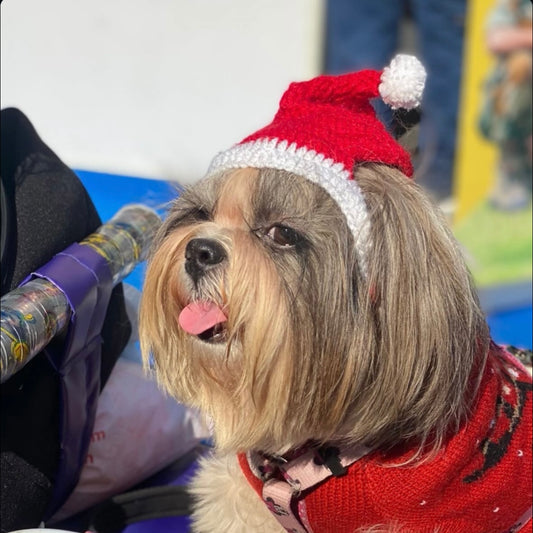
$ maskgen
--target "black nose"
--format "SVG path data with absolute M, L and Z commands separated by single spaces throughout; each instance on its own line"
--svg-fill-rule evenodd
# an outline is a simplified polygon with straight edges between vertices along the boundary
M 212 267 L 220 263 L 226 259 L 226 253 L 220 242 L 210 239 L 199 238 L 190 240 L 185 251 L 185 269 L 195 282 L 208 270 Z

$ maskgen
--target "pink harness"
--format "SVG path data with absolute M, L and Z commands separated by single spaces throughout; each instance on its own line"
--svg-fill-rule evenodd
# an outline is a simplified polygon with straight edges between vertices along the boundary
M 370 448 L 359 446 L 340 450 L 336 448 L 324 448 L 316 449 L 304 448 L 294 454 L 293 458 L 289 461 L 281 457 L 268 458 L 256 452 L 248 452 L 247 459 L 251 470 L 258 477 L 266 480 L 263 486 L 262 498 L 268 508 L 274 515 L 283 528 L 292 533 L 313 533 L 307 517 L 305 501 L 299 497 L 305 491 L 312 488 L 332 476 L 344 475 L 346 468 L 370 452 Z M 274 477 L 278 471 L 283 479 Z

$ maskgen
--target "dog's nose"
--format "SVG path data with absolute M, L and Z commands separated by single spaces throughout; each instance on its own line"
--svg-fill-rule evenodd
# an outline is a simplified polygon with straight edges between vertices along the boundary
M 208 270 L 212 267 L 219 264 L 226 259 L 226 252 L 220 243 L 216 240 L 201 238 L 191 239 L 186 247 L 185 254 L 185 269 L 195 282 Z

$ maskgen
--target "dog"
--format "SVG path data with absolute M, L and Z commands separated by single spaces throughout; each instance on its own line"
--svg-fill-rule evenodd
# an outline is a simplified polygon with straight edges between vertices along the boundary
M 202 460 L 191 488 L 194 499 L 193 530 L 197 532 L 367 532 L 372 531 L 478 533 L 517 531 L 531 518 L 531 378 L 518 361 L 492 342 L 468 269 L 444 217 L 411 178 L 409 155 L 383 130 L 368 105 L 368 86 L 381 95 L 387 72 L 362 71 L 354 77 L 324 77 L 290 86 L 272 123 L 215 159 L 207 177 L 178 196 L 157 236 L 147 270 L 140 311 L 141 348 L 147 360 L 152 355 L 158 380 L 176 399 L 201 409 L 212 421 L 215 450 Z M 353 86 L 357 104 L 337 116 L 335 107 L 347 95 L 346 85 Z M 296 141 L 288 139 L 289 122 Z

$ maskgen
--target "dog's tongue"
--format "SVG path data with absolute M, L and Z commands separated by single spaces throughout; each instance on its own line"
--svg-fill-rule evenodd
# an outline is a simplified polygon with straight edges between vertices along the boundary
M 214 302 L 201 301 L 189 304 L 180 313 L 178 321 L 183 330 L 192 335 L 198 335 L 220 323 L 226 322 L 227 318 L 220 308 Z

